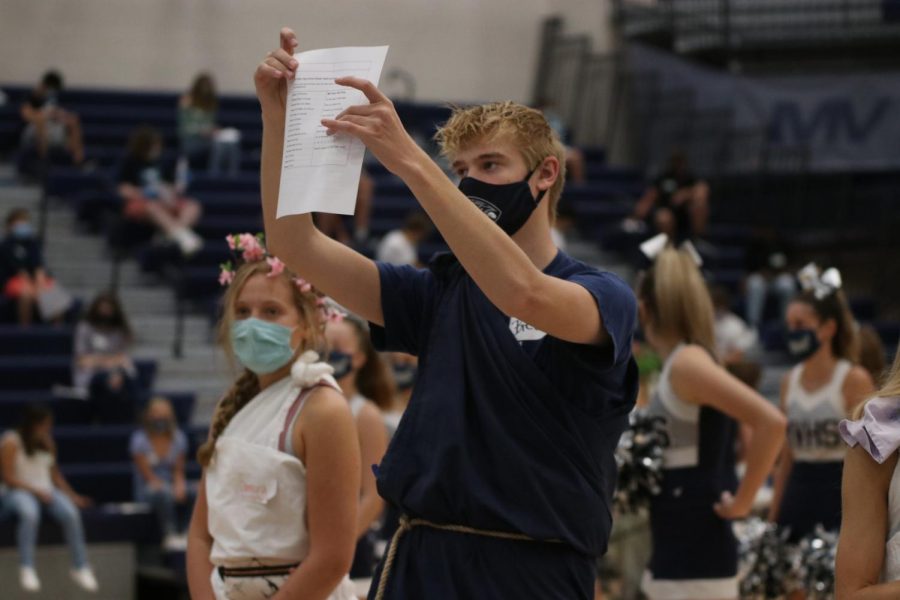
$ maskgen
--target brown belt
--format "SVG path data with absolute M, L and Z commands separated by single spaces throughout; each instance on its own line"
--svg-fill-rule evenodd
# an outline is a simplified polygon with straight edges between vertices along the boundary
M 439 530 L 503 539 L 521 541 L 555 543 L 562 543 L 561 540 L 537 540 L 524 534 L 485 530 L 481 530 L 461 525 L 439 524 L 422 519 L 411 519 L 404 514 L 399 521 L 399 526 L 391 540 L 386 556 L 375 597 L 375 600 L 383 600 L 389 578 L 396 556 L 398 543 L 405 533 L 415 527 L 426 527 Z
M 261 565 L 244 567 L 226 567 L 222 566 L 218 567 L 219 574 L 223 579 L 227 577 L 232 578 L 245 578 L 275 576 L 288 576 L 300 563 L 292 564 L 265 566 Z

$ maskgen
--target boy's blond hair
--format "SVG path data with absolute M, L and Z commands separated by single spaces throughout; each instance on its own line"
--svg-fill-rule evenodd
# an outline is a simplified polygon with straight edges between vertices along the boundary
M 475 143 L 508 140 L 517 147 L 530 171 L 539 165 L 542 160 L 549 156 L 555 156 L 560 163 L 560 171 L 557 179 L 547 193 L 551 223 L 555 221 L 558 205 L 565 179 L 565 148 L 540 111 L 509 101 L 504 101 L 469 107 L 455 107 L 448 121 L 438 129 L 435 138 L 440 147 L 442 155 L 452 160 L 455 155 Z

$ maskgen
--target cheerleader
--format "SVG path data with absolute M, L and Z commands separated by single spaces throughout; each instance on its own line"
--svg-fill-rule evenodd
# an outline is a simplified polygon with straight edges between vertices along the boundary
M 386 451 L 388 442 L 387 430 L 381 415 L 380 407 L 387 407 L 393 402 L 394 388 L 387 366 L 371 343 L 367 326 L 355 317 L 329 321 L 326 327 L 326 334 L 329 350 L 329 362 L 335 370 L 333 374 L 348 401 L 357 427 L 361 458 L 360 506 L 357 525 L 358 540 L 356 553 L 350 575 L 354 578 L 371 577 L 375 564 L 373 542 L 369 532 L 383 512 L 384 502 L 377 492 L 375 476 L 372 466 L 380 462 Z
M 770 519 L 789 530 L 789 542 L 795 543 L 815 530 L 817 524 L 828 530 L 837 530 L 840 525 L 841 504 L 840 487 L 842 466 L 845 450 L 838 429 L 839 423 L 852 413 L 857 404 L 873 393 L 874 387 L 869 372 L 854 364 L 858 358 L 858 341 L 855 325 L 842 291 L 839 273 L 832 268 L 820 275 L 817 267 L 810 265 L 799 272 L 803 291 L 787 306 L 788 352 L 798 364 L 783 379 L 781 389 L 781 406 L 788 419 L 788 440 L 775 473 L 775 487 Z
M 662 492 L 651 500 L 650 519 L 653 553 L 642 585 L 645 594 L 654 600 L 732 599 L 738 597 L 737 546 L 730 521 L 747 515 L 777 456 L 784 439 L 785 420 L 771 404 L 720 366 L 714 357 L 714 312 L 708 292 L 695 260 L 699 260 L 692 248 L 679 250 L 664 246 L 667 240 L 663 234 L 644 244 L 644 252 L 655 257 L 655 263 L 644 275 L 638 286 L 639 314 L 645 338 L 664 361 L 662 372 L 646 411 L 664 423 L 669 445 L 664 449 Z M 734 448 L 737 422 L 753 430 L 746 454 L 746 474 L 741 482 L 736 481 Z
M 219 281 L 228 285 L 219 337 L 226 352 L 235 355 L 245 369 L 217 407 L 208 440 L 197 453 L 204 472 L 189 532 L 187 563 L 191 598 L 207 600 L 246 600 L 268 598 L 291 598 L 345 600 L 355 597 L 347 575 L 355 545 L 360 465 L 358 443 L 350 409 L 331 375 L 332 369 L 312 351 L 323 346 L 323 311 L 309 284 L 292 276 L 276 258 L 267 256 L 254 237 L 247 234 L 228 238 L 233 249 L 243 253 L 245 263 L 234 272 L 224 268 Z
M 851 448 L 847 453 L 843 475 L 843 514 L 836 566 L 836 600 L 891 600 L 900 597 L 900 478 L 897 449 L 900 445 L 900 349 L 899 347 L 885 386 L 866 404 L 857 421 L 843 421 L 840 426 L 841 435 Z

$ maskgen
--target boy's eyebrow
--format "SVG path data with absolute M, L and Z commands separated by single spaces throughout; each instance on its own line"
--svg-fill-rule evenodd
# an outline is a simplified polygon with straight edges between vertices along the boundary
M 507 159 L 506 155 L 496 152 L 488 152 L 490 153 L 485 153 L 478 156 L 473 160 L 477 161 L 484 160 L 488 160 Z M 452 163 L 451 167 L 455 168 L 462 165 L 462 161 L 457 160 Z

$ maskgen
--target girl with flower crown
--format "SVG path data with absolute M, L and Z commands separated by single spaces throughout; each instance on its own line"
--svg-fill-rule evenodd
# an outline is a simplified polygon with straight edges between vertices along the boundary
M 867 600 L 894 599 L 900 597 L 900 474 L 897 450 L 900 446 L 900 348 L 898 348 L 892 369 L 880 391 L 857 412 L 855 421 L 843 421 L 840 426 L 841 435 L 851 448 L 847 453 L 843 476 L 843 518 L 836 564 L 836 592 L 838 600 Z
M 803 291 L 788 304 L 786 316 L 788 352 L 797 364 L 783 379 L 781 387 L 781 406 L 788 419 L 788 439 L 775 472 L 774 495 L 769 518 L 789 531 L 788 542 L 796 543 L 813 532 L 818 524 L 830 531 L 837 530 L 841 522 L 841 474 L 845 451 L 838 429 L 840 422 L 852 413 L 855 407 L 875 390 L 869 372 L 858 365 L 859 347 L 856 326 L 841 288 L 840 274 L 834 268 L 821 273 L 816 265 L 810 264 L 797 274 Z M 796 591 L 789 597 L 796 599 L 806 597 L 804 592 Z
M 345 600 L 355 597 L 347 575 L 355 547 L 360 465 L 359 450 L 352 414 L 332 375 L 332 367 L 321 361 L 315 351 L 322 348 L 324 325 L 329 315 L 310 285 L 292 275 L 277 258 L 267 255 L 259 239 L 249 234 L 228 237 L 231 248 L 242 255 L 243 264 L 235 270 L 224 264 L 220 280 L 227 288 L 220 327 L 220 343 L 245 369 L 218 405 L 208 439 L 197 454 L 204 472 L 190 528 L 187 561 L 191 597 L 197 600 L 242 600 L 291 598 Z

